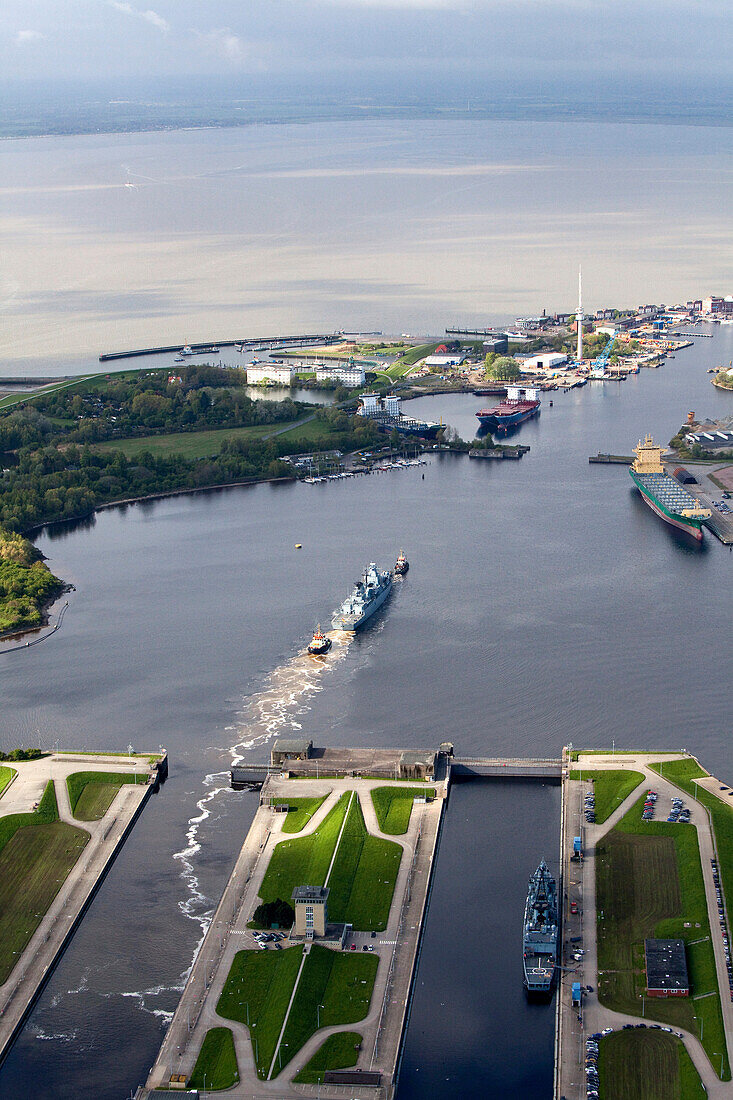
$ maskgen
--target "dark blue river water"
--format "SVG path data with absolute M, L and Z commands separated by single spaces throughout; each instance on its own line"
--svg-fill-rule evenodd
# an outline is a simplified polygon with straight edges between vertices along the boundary
M 254 813 L 255 798 L 226 789 L 231 754 L 262 760 L 276 734 L 300 728 L 317 743 L 422 746 L 453 739 L 459 753 L 555 754 L 563 744 L 687 747 L 728 779 L 733 556 L 709 535 L 701 550 L 665 528 L 636 495 L 624 466 L 589 466 L 587 456 L 599 450 L 627 453 L 647 430 L 668 441 L 690 408 L 709 416 L 733 412 L 733 397 L 712 388 L 706 366 L 733 358 L 733 331 L 729 327 L 664 365 L 626 381 L 556 395 L 518 437 L 532 448 L 522 462 L 495 464 L 437 455 L 426 467 L 319 486 L 269 485 L 188 496 L 101 513 L 87 525 L 45 533 L 39 542 L 54 571 L 77 586 L 61 632 L 30 651 L 0 655 L 0 742 L 108 749 L 169 747 L 172 777 L 149 803 L 0 1073 L 3 1100 L 27 1098 L 117 1100 L 146 1078 L 204 925 Z M 462 1094 L 548 1096 L 552 1014 L 529 1016 L 517 990 L 521 913 L 527 877 L 555 834 L 555 793 L 523 787 L 507 803 L 480 786 L 458 790 L 448 814 L 405 1061 L 404 1096 Z M 404 546 L 412 569 L 383 614 L 321 674 L 297 657 L 316 622 L 324 621 L 368 559 L 389 565 Z M 481 399 L 463 395 L 412 402 L 410 412 L 440 415 L 469 437 Z M 452 938 L 450 967 L 435 946 L 452 891 L 462 900 L 472 931 Z M 451 1055 L 435 1058 L 436 1026 L 450 1019 L 465 1023 Z M 476 858 L 468 875 L 464 849 L 475 824 Z M 522 833 L 521 849 L 508 851 L 507 840 Z M 500 925 L 516 942 L 488 934 Z M 501 1042 L 491 1017 L 501 1015 Z

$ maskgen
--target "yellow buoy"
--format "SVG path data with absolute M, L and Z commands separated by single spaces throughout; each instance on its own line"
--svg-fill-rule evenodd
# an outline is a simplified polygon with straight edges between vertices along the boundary
M 294 545 L 296 549 L 300 549 L 302 548 L 302 544 L 298 543 Z

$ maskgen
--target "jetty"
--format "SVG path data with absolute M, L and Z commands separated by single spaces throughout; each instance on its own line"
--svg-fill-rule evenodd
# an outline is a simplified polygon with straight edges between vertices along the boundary
M 157 346 L 104 353 L 99 356 L 99 361 L 103 362 L 168 353 L 181 353 L 185 347 L 189 347 L 193 355 L 224 347 L 233 347 L 240 346 L 249 350 L 262 347 L 271 350 L 278 347 L 294 346 L 325 345 L 341 342 L 342 334 L 323 334 L 280 335 L 255 338 L 242 338 L 200 342 L 198 343 Z

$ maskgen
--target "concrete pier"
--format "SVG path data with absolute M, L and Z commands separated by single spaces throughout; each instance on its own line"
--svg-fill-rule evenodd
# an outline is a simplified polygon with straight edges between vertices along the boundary
M 151 766 L 148 756 L 115 756 L 80 754 L 52 754 L 35 761 L 9 762 L 17 773 L 0 798 L 0 817 L 32 811 L 50 779 L 54 782 L 60 820 L 88 832 L 89 839 L 5 982 L 0 987 L 0 1063 L 4 1060 L 31 1009 L 145 803 L 157 785 L 159 773 L 167 772 L 167 758 L 154 753 L 157 763 Z M 72 813 L 66 782 L 68 776 L 79 771 L 120 772 L 136 775 L 136 782 L 122 784 L 102 819 L 94 821 L 79 821 Z M 165 769 L 157 765 L 165 761 Z

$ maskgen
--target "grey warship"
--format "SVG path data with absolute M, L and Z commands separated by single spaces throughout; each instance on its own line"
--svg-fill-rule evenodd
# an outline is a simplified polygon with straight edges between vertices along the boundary
M 558 943 L 558 916 L 556 883 L 543 859 L 530 879 L 524 917 L 523 950 L 524 985 L 528 994 L 550 995 L 556 968 Z
M 356 631 L 371 617 L 390 595 L 393 585 L 393 574 L 389 571 L 379 571 L 375 563 L 370 563 L 350 594 L 338 609 L 334 611 L 332 618 L 332 628 L 347 631 Z

